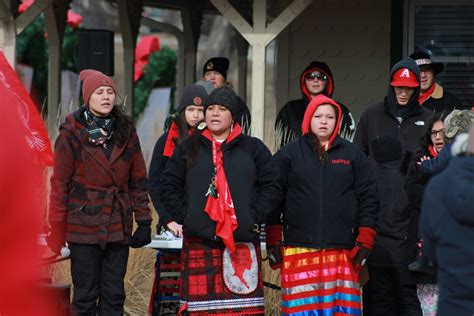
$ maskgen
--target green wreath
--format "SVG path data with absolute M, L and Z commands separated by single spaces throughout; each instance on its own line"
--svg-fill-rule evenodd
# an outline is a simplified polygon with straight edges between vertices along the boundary
M 17 37 L 16 52 L 18 62 L 33 67 L 34 71 L 32 84 L 38 96 L 43 99 L 47 96 L 48 78 L 48 43 L 45 36 L 46 30 L 45 26 L 44 15 L 42 14 L 36 18 L 33 22 L 26 27 L 22 33 Z M 62 51 L 61 70 L 69 70 L 77 73 L 77 68 L 75 64 L 74 54 L 78 41 L 78 29 L 74 29 L 66 25 L 62 46 Z
M 171 100 L 171 104 L 173 104 L 174 94 L 175 88 L 176 68 L 177 57 L 175 52 L 170 48 L 164 45 L 160 50 L 151 54 L 149 58 L 148 63 L 145 67 L 143 76 L 137 82 L 134 89 L 134 105 L 133 114 L 134 118 L 138 118 L 145 108 L 147 104 L 148 98 L 153 88 L 158 87 L 172 87 Z

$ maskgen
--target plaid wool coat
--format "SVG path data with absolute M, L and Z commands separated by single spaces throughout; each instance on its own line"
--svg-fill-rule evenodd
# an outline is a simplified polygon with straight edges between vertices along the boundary
M 54 158 L 54 171 L 51 180 L 50 213 L 50 224 L 64 227 L 66 241 L 75 243 L 98 244 L 104 247 L 107 242 L 128 243 L 132 230 L 134 213 L 136 222 L 151 221 L 148 196 L 146 168 L 135 127 L 130 128 L 129 136 L 123 145 L 114 144 L 109 160 L 106 156 L 102 147 L 89 144 L 87 131 L 83 117 L 84 107 L 77 111 L 67 116 L 66 121 L 60 126 L 60 134 L 55 143 Z

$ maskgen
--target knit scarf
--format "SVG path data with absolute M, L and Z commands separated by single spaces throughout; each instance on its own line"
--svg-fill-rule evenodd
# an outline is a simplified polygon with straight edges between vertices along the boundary
M 86 120 L 87 125 L 87 129 L 89 136 L 89 141 L 92 145 L 101 146 L 105 147 L 108 140 L 110 140 L 113 135 L 113 130 L 114 118 L 110 116 L 108 117 L 98 117 L 91 113 L 89 109 L 85 109 L 84 116 Z
M 418 100 L 420 105 L 421 105 L 431 96 L 435 89 L 435 83 L 433 83 L 429 89 L 425 92 L 420 92 L 420 94 Z
M 206 130 L 201 134 L 212 142 L 212 156 L 214 168 L 214 172 L 208 192 L 206 194 L 207 198 L 207 202 L 205 207 L 205 211 L 212 220 L 216 222 L 216 236 L 219 236 L 223 241 L 227 248 L 232 252 L 236 250 L 233 233 L 237 229 L 238 225 L 237 219 L 231 194 L 225 173 L 223 162 L 223 157 L 222 144 L 216 141 L 207 128 Z M 229 143 L 243 132 L 241 128 L 238 124 L 236 124 L 225 142 Z

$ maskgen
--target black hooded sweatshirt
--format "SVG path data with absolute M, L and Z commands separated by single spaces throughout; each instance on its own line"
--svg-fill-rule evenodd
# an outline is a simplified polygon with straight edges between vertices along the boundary
M 300 76 L 300 86 L 302 94 L 302 98 L 290 101 L 285 104 L 278 114 L 275 125 L 275 130 L 279 133 L 283 133 L 284 134 L 281 141 L 281 147 L 301 136 L 301 124 L 303 120 L 304 114 L 309 103 L 312 98 L 306 88 L 305 81 L 305 75 L 310 72 L 316 69 L 328 77 L 328 81 L 325 90 L 323 94 L 329 97 L 332 97 L 334 90 L 334 81 L 332 73 L 327 64 L 323 62 L 313 61 L 303 71 Z M 350 111 L 346 106 L 339 102 L 338 103 L 341 107 L 343 116 L 342 117 L 340 129 L 340 137 L 351 140 L 355 130 L 355 121 Z
M 428 123 L 433 118 L 434 113 L 419 105 L 418 99 L 420 91 L 420 87 L 416 88 L 407 105 L 403 107 L 398 105 L 393 87 L 389 84 L 388 93 L 383 101 L 369 106 L 363 113 L 359 121 L 354 138 L 354 142 L 370 157 L 374 156 L 370 145 L 372 140 L 383 135 L 392 135 L 398 138 L 402 145 L 403 151 L 415 152 L 428 127 Z M 420 83 L 420 75 L 419 68 L 412 58 L 407 58 L 400 61 L 393 66 L 390 75 L 390 80 L 395 72 L 401 68 L 407 68 L 412 71 Z

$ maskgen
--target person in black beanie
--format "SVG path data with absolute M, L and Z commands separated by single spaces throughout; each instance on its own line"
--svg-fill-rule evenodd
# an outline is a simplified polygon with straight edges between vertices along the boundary
M 377 235 L 374 248 L 368 260 L 368 266 L 370 278 L 368 285 L 371 294 L 369 304 L 365 307 L 370 309 L 371 315 L 422 315 L 416 291 L 416 285 L 407 284 L 408 268 L 405 263 L 403 250 L 406 240 L 410 216 L 406 191 L 402 189 L 405 182 L 405 177 L 401 170 L 403 154 L 401 142 L 394 135 L 383 135 L 371 140 L 372 156 L 371 161 L 374 169 L 380 201 L 380 210 L 377 222 Z
M 259 237 L 260 225 L 265 222 L 267 214 L 275 207 L 281 194 L 278 182 L 278 169 L 268 148 L 259 139 L 242 134 L 242 128 L 236 120 L 238 105 L 237 97 L 230 87 L 223 86 L 215 89 L 210 95 L 205 105 L 205 124 L 199 124 L 190 137 L 185 139 L 177 148 L 168 161 L 162 175 L 159 193 L 165 208 L 171 215 L 171 220 L 183 226 L 183 245 L 181 253 L 180 299 L 182 303 L 181 310 L 190 314 L 264 315 L 264 302 L 261 269 L 260 241 Z
M 213 84 L 214 88 L 220 88 L 218 87 L 228 86 L 227 77 L 227 72 L 229 69 L 229 59 L 222 57 L 213 57 L 208 60 L 204 63 L 202 72 L 203 80 L 209 81 Z M 237 100 L 237 105 L 235 117 L 237 122 L 240 124 L 244 131 L 244 134 L 248 134 L 250 130 L 251 120 L 251 115 L 248 107 L 241 97 L 236 96 Z
M 172 155 L 175 149 L 192 131 L 195 125 L 204 120 L 204 106 L 207 102 L 208 98 L 208 94 L 203 86 L 196 84 L 191 84 L 184 87 L 180 102 L 175 113 L 170 118 L 172 122 L 168 129 L 156 142 L 150 164 L 149 175 L 149 184 L 150 196 L 154 206 L 159 216 L 159 221 L 157 227 L 157 233 L 161 232 L 163 229 L 167 229 L 177 237 L 182 237 L 182 225 L 171 220 L 171 216 L 163 206 L 159 193 L 160 182 L 162 174 L 168 160 Z

